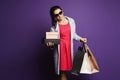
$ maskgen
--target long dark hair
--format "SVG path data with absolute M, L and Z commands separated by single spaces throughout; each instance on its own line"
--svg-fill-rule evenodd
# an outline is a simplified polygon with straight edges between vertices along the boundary
M 62 8 L 61 7 L 56 5 L 57 6 L 54 6 L 50 8 L 50 12 L 51 22 L 52 26 L 56 26 L 56 23 L 57 21 L 54 15 L 54 11 L 57 9 L 61 9 L 62 11 Z

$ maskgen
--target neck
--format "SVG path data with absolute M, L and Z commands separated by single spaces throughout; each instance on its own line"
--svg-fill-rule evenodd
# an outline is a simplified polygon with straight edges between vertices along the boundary
M 68 23 L 68 21 L 64 16 L 62 19 L 58 21 L 60 24 L 64 24 Z

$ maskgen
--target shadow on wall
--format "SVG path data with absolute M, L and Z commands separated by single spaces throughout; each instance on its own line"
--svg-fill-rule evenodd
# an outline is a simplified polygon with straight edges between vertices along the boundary
M 92 74 L 86 74 L 74 75 L 69 72 L 68 71 L 67 77 L 68 75 L 68 80 L 96 80 L 92 77 L 96 75 L 94 74 L 90 75 Z
M 39 71 L 37 72 L 39 72 L 41 77 L 40 76 L 40 80 L 42 77 L 42 79 L 47 80 L 55 80 L 54 65 L 52 50 L 50 50 L 50 48 L 45 45 L 43 40 L 45 36 L 45 32 L 50 31 L 46 29 L 48 28 L 45 26 L 49 26 L 47 25 L 46 24 L 41 22 L 39 25 L 41 25 L 38 27 L 41 27 L 39 31 L 37 28 L 38 32 L 39 34 L 40 32 L 40 35 L 38 41 L 40 42 L 37 48 L 38 50 L 38 55 L 36 56 L 38 56 L 36 60 L 37 64 L 37 68 Z

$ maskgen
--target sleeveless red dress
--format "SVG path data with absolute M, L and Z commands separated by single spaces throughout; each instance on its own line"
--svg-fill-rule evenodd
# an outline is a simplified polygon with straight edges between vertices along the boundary
M 67 70 L 71 70 L 72 65 L 71 52 L 71 39 L 70 26 L 69 21 L 67 24 L 63 25 L 59 24 L 60 36 L 60 70 L 66 71 Z

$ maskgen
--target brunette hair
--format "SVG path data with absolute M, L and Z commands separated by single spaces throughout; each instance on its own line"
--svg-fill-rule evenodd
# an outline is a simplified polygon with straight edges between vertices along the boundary
M 55 17 L 54 12 L 56 9 L 61 9 L 62 11 L 62 8 L 61 7 L 56 5 L 57 6 L 54 6 L 50 8 L 50 12 L 51 22 L 52 26 L 56 26 L 57 19 L 56 21 Z

